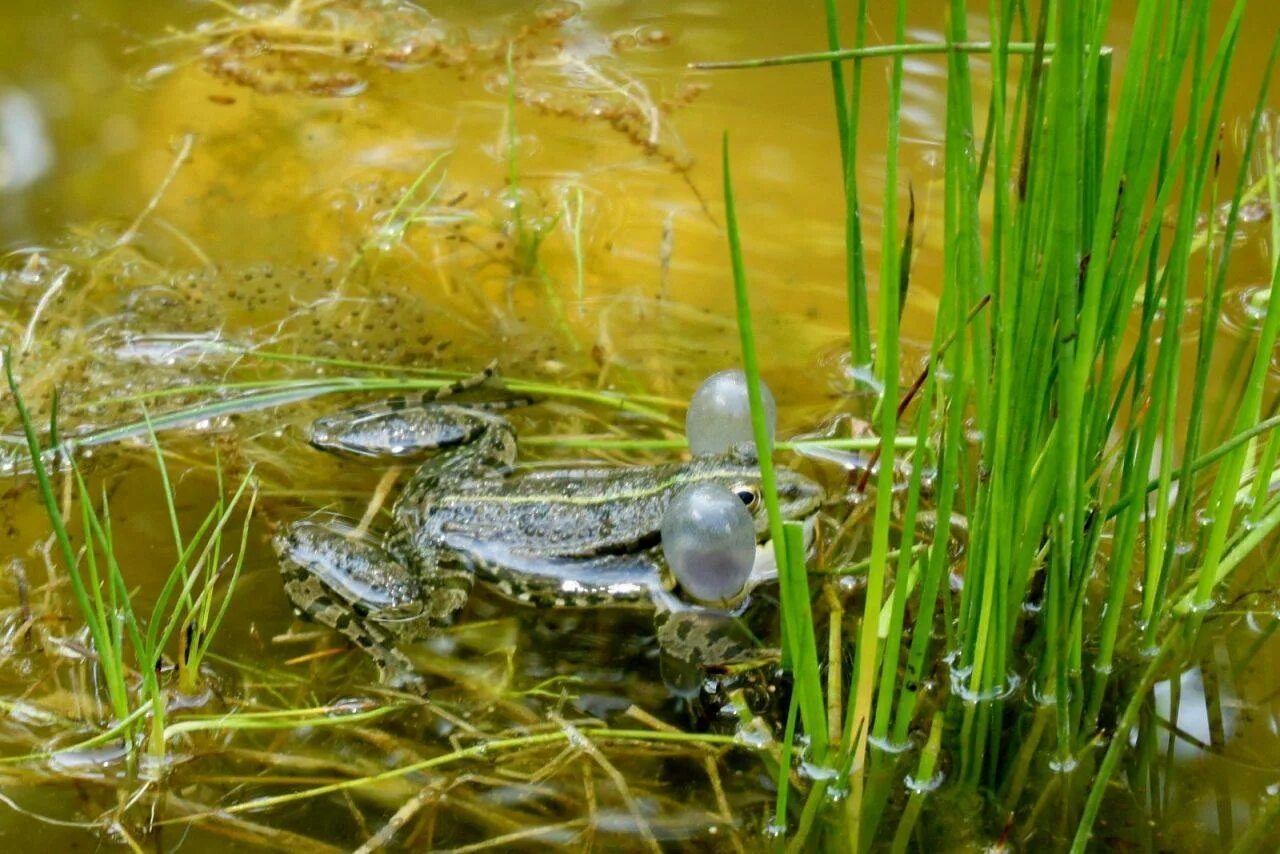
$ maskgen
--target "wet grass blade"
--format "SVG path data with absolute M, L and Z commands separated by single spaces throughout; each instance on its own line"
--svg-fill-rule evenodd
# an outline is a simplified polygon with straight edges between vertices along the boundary
M 857 174 L 858 133 L 861 113 L 862 81 L 862 58 L 852 62 L 851 86 L 846 96 L 845 80 L 840 60 L 832 60 L 830 64 L 841 160 L 844 178 L 843 185 L 845 201 L 845 256 L 846 298 L 850 332 L 850 350 L 853 366 L 866 366 L 870 364 L 872 351 L 868 300 Z M 825 7 L 828 46 L 833 51 L 839 50 L 839 20 L 835 0 L 826 0 Z M 865 41 L 867 18 L 866 0 L 859 0 L 856 31 L 857 46 L 862 47 Z
M 733 191 L 728 134 L 723 138 L 723 180 L 726 223 L 744 370 L 747 380 L 753 431 L 759 456 L 762 488 L 776 562 L 784 595 L 782 620 L 788 637 L 788 660 L 792 663 L 805 731 L 810 739 L 812 757 L 819 763 L 825 759 L 827 741 L 826 720 L 821 675 L 817 666 L 813 620 L 808 607 L 809 595 L 803 560 L 803 531 L 799 534 L 801 559 L 795 567 L 791 564 L 786 531 L 780 509 L 772 453 L 772 441 L 766 424 L 758 360 L 755 345 L 746 274 Z
M 94 602 L 80 573 L 80 566 L 60 507 L 54 492 L 34 425 L 13 372 L 11 352 L 6 350 L 3 357 L 6 380 L 17 410 L 37 480 L 38 489 L 66 567 L 75 600 L 88 627 L 104 673 L 104 678 L 117 720 L 128 718 L 128 693 L 118 655 L 112 640 L 115 635 L 108 622 L 108 618 L 100 600 L 100 588 L 94 584 Z M 86 560 L 92 575 L 95 568 L 91 545 Z M 82 506 L 87 519 L 93 516 Z

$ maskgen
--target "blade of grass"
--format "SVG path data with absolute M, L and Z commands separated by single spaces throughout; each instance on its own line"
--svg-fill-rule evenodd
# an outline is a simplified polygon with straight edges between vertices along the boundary
M 747 382 L 753 429 L 761 471 L 761 481 L 780 584 L 783 590 L 797 591 L 804 586 L 803 602 L 807 605 L 809 600 L 803 560 L 798 567 L 790 565 L 785 531 L 777 494 L 776 476 L 772 458 L 772 444 L 765 418 L 758 361 L 755 347 L 745 267 L 733 191 L 728 136 L 726 132 L 722 142 L 723 177 L 726 223 L 744 370 Z M 825 758 L 827 740 L 825 706 L 822 700 L 821 678 L 816 666 L 816 650 L 811 665 L 800 665 L 795 674 L 802 704 L 801 715 L 815 761 L 822 762 Z M 815 651 L 812 617 L 806 613 L 783 612 L 783 624 L 803 635 Z M 792 656 L 793 666 L 808 659 Z M 799 655 L 801 647 L 793 647 L 792 652 Z

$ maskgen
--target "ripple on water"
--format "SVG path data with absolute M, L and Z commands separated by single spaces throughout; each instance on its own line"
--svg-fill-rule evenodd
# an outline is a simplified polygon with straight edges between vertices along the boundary
M 1229 292 L 1223 302 L 1222 323 L 1225 329 L 1238 336 L 1252 336 L 1258 334 L 1266 314 L 1270 296 L 1270 285 L 1265 283 L 1255 283 L 1240 287 Z
M 970 688 L 968 684 L 972 669 L 966 668 L 956 668 L 951 671 L 952 692 L 967 704 L 975 704 L 1005 699 L 1011 696 L 1021 686 L 1022 678 L 1019 674 L 1012 672 L 1007 673 L 1001 683 L 976 691 Z

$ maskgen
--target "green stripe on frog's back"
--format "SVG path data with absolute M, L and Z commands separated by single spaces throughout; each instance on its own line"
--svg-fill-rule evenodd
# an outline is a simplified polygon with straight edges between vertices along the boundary
M 502 483 L 498 488 L 485 490 L 485 482 L 476 483 L 476 489 L 466 488 L 457 494 L 437 496 L 435 502 L 442 505 L 482 502 L 507 505 L 562 504 L 586 506 L 617 502 L 636 501 L 695 484 L 710 481 L 729 483 L 752 478 L 752 472 L 739 466 L 704 467 L 669 466 L 665 470 L 638 466 L 615 469 L 611 476 L 590 479 L 585 482 L 573 475 L 530 478 L 520 478 Z M 583 487 L 583 494 L 568 494 L 548 490 L 546 486 L 558 482 Z M 520 490 L 524 483 L 536 484 L 540 488 L 527 492 Z

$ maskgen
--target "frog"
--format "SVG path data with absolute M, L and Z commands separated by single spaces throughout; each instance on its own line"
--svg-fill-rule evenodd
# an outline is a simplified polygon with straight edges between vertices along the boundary
M 733 625 L 734 608 L 741 609 L 756 589 L 777 580 L 756 446 L 738 443 L 722 453 L 653 464 L 564 463 L 546 467 L 518 466 L 516 430 L 503 411 L 526 400 L 456 401 L 448 398 L 492 379 L 492 365 L 479 375 L 413 401 L 400 397 L 319 417 L 310 425 L 309 443 L 320 450 L 361 459 L 418 462 L 392 507 L 390 527 L 378 536 L 339 516 L 315 515 L 284 524 L 273 539 L 286 593 L 298 615 L 338 631 L 374 660 L 382 685 L 423 695 L 425 682 L 399 645 L 428 638 L 450 626 L 478 582 L 523 606 L 548 609 L 605 608 L 642 609 L 653 613 L 664 653 L 705 664 L 730 653 L 716 646 L 733 645 L 715 628 Z M 659 528 L 668 503 L 684 486 L 702 482 L 718 483 L 741 499 L 755 522 L 757 554 L 744 588 L 733 599 L 711 603 L 698 602 L 685 595 L 662 555 Z M 775 481 L 782 519 L 803 521 L 809 538 L 824 496 L 820 484 L 797 471 L 778 466 Z

